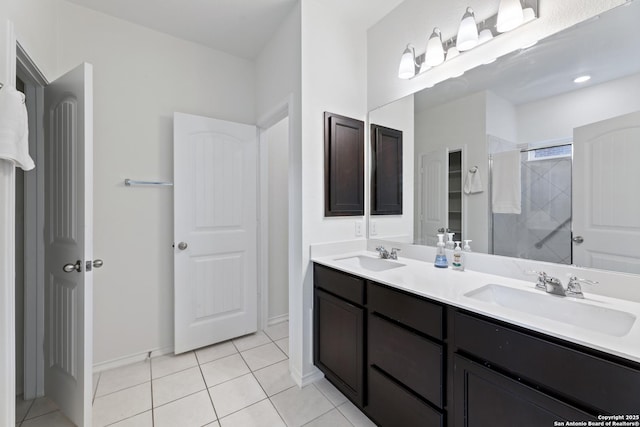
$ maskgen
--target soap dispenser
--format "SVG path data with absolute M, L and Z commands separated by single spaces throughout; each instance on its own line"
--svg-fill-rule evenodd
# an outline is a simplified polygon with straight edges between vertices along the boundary
M 455 233 L 447 232 L 447 241 L 445 245 L 445 249 L 448 249 L 453 250 L 455 246 L 454 243 L 454 237 Z
M 471 252 L 471 248 L 469 244 L 473 240 L 464 240 L 464 245 L 463 250 L 466 252 Z
M 455 248 L 453 254 L 452 268 L 455 270 L 460 271 L 464 271 L 464 258 L 463 253 L 461 247 L 460 248 L 461 242 L 459 241 L 455 241 Z
M 436 246 L 436 254 L 434 266 L 438 268 L 448 268 L 448 263 L 445 251 L 445 244 L 443 240 L 445 234 L 437 234 L 438 238 L 438 242 Z

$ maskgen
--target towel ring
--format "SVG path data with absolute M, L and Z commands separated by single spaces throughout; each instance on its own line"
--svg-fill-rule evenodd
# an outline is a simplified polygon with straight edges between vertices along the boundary
M 26 102 L 26 98 L 24 94 L 22 93 L 21 92 L 22 98 L 22 104 L 25 104 Z M 0 91 L 4 86 L 4 84 L 0 82 Z
M 475 174 L 478 170 L 478 166 L 473 166 L 473 167 L 469 169 L 469 173 L 471 173 Z

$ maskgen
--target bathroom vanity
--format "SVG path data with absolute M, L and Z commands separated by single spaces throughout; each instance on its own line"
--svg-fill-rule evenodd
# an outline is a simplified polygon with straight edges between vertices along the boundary
M 560 421 L 599 421 L 601 416 L 620 415 L 619 421 L 640 422 L 640 333 L 636 318 L 640 313 L 640 304 L 588 294 L 583 302 L 547 294 L 535 289 L 535 284 L 471 271 L 462 272 L 435 269 L 429 263 L 408 259 L 397 261 L 379 260 L 369 253 L 362 253 L 314 258 L 314 361 L 332 383 L 377 424 L 383 426 L 475 426 L 498 425 L 551 426 Z M 547 302 L 566 305 L 565 315 L 575 312 L 579 322 L 583 307 L 570 304 L 585 304 L 591 319 L 598 321 L 599 311 L 621 323 L 630 323 L 597 330 L 573 324 L 573 320 L 556 319 L 518 310 L 492 298 L 513 298 L 508 291 L 530 299 L 532 305 Z M 498 283 L 509 291 L 497 290 L 493 284 Z M 494 297 L 486 297 L 486 292 L 498 292 Z

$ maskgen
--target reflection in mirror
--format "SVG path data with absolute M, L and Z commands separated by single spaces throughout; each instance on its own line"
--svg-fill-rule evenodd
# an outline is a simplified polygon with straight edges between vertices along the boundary
M 474 251 L 640 274 L 640 112 L 640 13 L 640 2 L 630 2 L 542 41 L 530 48 L 515 52 L 496 61 L 370 112 L 370 122 L 402 130 L 404 138 L 404 214 L 396 218 L 370 217 L 369 237 L 433 245 L 438 228 L 445 227 L 456 231 L 455 239 L 471 239 Z M 451 155 L 459 155 L 461 165 L 452 167 Z M 588 74 L 591 79 L 578 83 L 573 79 Z M 457 214 L 460 218 L 460 226 L 455 221 Z

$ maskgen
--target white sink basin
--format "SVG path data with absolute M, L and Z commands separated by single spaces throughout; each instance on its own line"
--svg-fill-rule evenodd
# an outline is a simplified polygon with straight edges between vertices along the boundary
M 371 257 L 362 255 L 361 255 L 337 259 L 335 260 L 346 266 L 349 266 L 377 272 L 393 269 L 405 266 L 405 264 L 385 259 Z
M 493 284 L 489 284 L 473 291 L 467 292 L 464 296 L 480 301 L 526 313 L 593 331 L 619 337 L 626 335 L 630 330 L 636 319 L 635 315 L 622 311 L 594 305 L 574 300 L 569 297 L 559 297 L 541 292 L 534 292 Z

